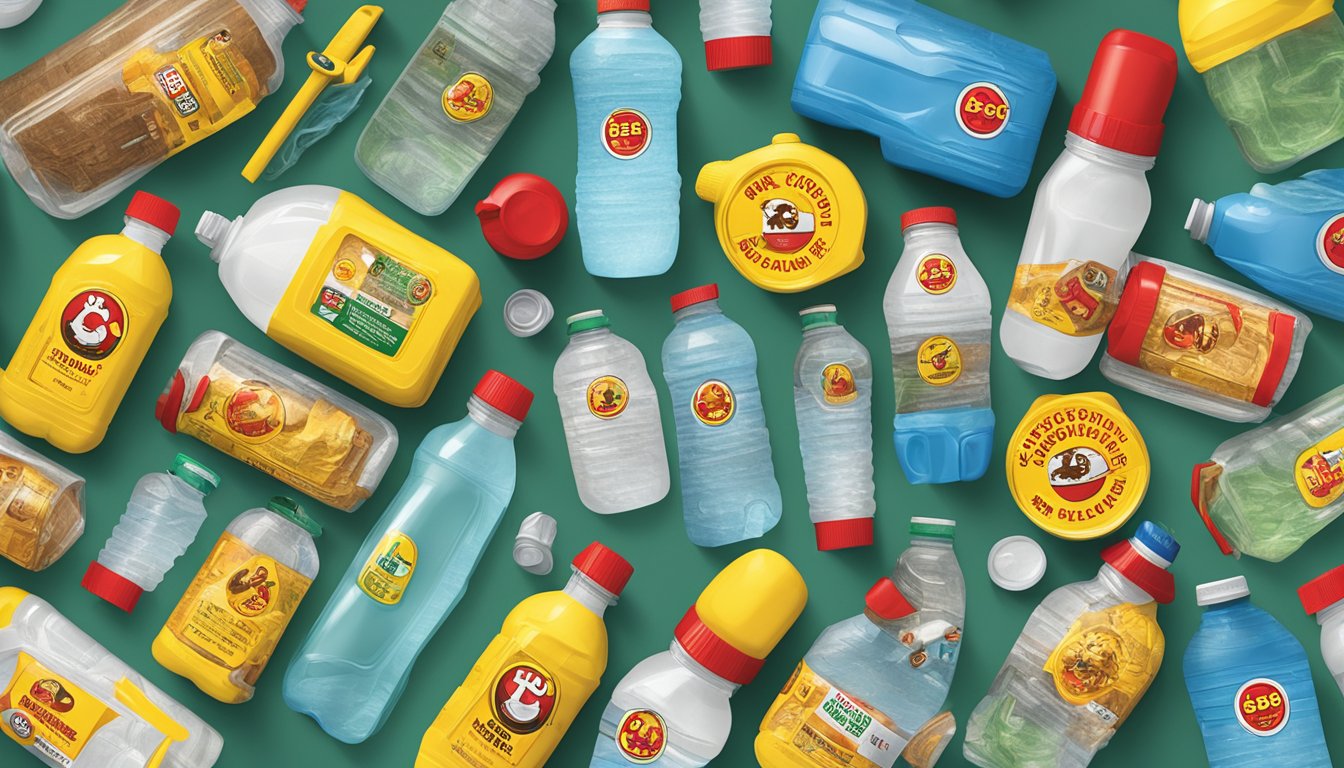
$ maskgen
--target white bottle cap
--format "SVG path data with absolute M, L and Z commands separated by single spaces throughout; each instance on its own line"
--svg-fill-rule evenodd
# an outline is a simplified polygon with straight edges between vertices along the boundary
M 543 512 L 535 512 L 523 520 L 516 538 L 513 553 L 514 562 L 527 572 L 539 575 L 548 575 L 553 568 L 553 555 L 551 549 L 556 537 L 558 526 L 556 520 Z
M 1047 558 L 1041 546 L 1034 540 L 1028 537 L 1019 535 L 1005 538 L 997 542 L 991 549 L 988 559 L 988 570 L 991 580 L 1001 588 L 1011 591 L 1020 591 L 1028 589 L 1035 585 L 1042 579 L 1047 567 Z
M 1215 205 L 1196 198 L 1193 202 L 1185 223 L 1184 227 L 1190 234 L 1191 238 L 1201 242 L 1206 242 L 1211 226 L 1215 210 Z
M 1201 584 L 1196 587 L 1197 605 L 1202 606 L 1214 605 L 1250 596 L 1250 591 L 1246 580 L 1242 575 L 1217 581 Z
M 235 223 L 229 219 L 212 211 L 205 211 L 199 221 L 195 229 L 195 235 L 200 242 L 211 249 L 210 258 L 217 263 L 220 261 L 220 247 Z
M 504 322 L 509 331 L 517 337 L 523 338 L 535 335 L 545 328 L 554 316 L 553 306 L 545 295 L 533 289 L 522 289 L 511 295 L 506 301 L 504 307 Z

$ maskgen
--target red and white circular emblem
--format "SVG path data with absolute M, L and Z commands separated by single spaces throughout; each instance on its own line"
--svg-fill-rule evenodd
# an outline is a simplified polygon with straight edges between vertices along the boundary
M 1258 678 L 1245 683 L 1238 691 L 1234 700 L 1237 720 L 1249 733 L 1257 736 L 1266 737 L 1276 734 L 1286 726 L 1290 713 L 1289 699 L 1283 687 L 1275 681 L 1267 678 Z
M 1316 242 L 1317 252 L 1324 266 L 1334 272 L 1344 274 L 1344 212 L 1330 218 L 1319 231 Z
M 642 112 L 632 109 L 622 108 L 613 111 L 603 123 L 603 142 L 606 149 L 612 156 L 622 160 L 632 160 L 643 154 L 650 144 L 652 127 L 650 121 Z
M 89 360 L 101 360 L 109 356 L 120 343 L 126 333 L 126 314 L 120 302 L 110 294 L 99 290 L 86 290 L 76 295 L 66 306 L 61 315 L 61 335 L 69 349 L 77 355 Z
M 494 689 L 493 698 L 494 711 L 501 724 L 513 732 L 522 735 L 533 733 L 546 724 L 555 708 L 558 692 L 554 679 L 538 666 L 522 663 L 507 668 L 500 676 Z
M 1007 125 L 1010 114 L 1010 106 L 1007 97 L 999 87 L 990 82 L 978 82 L 967 86 L 961 93 L 956 103 L 955 114 L 958 125 L 969 135 L 978 139 L 991 139 L 1000 134 Z

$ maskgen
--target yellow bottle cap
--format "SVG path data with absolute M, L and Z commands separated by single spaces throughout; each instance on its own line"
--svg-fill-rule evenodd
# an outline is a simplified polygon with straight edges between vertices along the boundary
M 1335 0 L 1180 0 L 1178 13 L 1179 25 L 1186 54 L 1195 70 L 1202 73 L 1244 53 L 1278 36 L 1316 20 L 1332 12 Z
M 1122 526 L 1140 506 L 1150 481 L 1150 460 L 1141 434 L 1110 394 L 1095 392 L 1070 395 L 1051 395 L 1038 398 L 1028 410 L 1009 442 L 1006 465 L 1009 489 L 1022 512 L 1040 528 L 1062 539 L 1085 540 L 1105 536 Z
M 696 181 L 696 195 L 715 204 L 714 220 L 720 243 L 733 266 L 756 286 L 773 292 L 792 293 L 807 290 L 850 272 L 862 264 L 867 215 L 866 200 L 856 178 L 843 162 L 818 148 L 803 143 L 796 134 L 777 134 L 770 145 L 728 161 L 711 162 L 702 169 Z

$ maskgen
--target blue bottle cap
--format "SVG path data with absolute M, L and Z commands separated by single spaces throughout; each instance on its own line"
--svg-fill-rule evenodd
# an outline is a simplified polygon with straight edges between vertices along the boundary
M 1180 550 L 1180 545 L 1168 530 L 1161 525 L 1148 521 L 1143 521 L 1133 538 L 1151 551 L 1168 562 L 1174 562 Z

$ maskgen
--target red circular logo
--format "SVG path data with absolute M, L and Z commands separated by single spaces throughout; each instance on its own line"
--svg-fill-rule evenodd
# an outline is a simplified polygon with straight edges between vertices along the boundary
M 667 728 L 664 720 L 658 713 L 648 709 L 626 711 L 617 727 L 616 744 L 621 755 L 631 762 L 637 764 L 649 764 L 657 760 L 663 755 L 667 745 Z
M 918 267 L 916 278 L 922 289 L 931 294 L 936 295 L 944 294 L 951 290 L 957 279 L 957 274 L 955 264 L 943 254 L 932 254 L 922 259 Z
M 493 700 L 495 713 L 502 725 L 515 733 L 522 735 L 533 733 L 546 724 L 555 708 L 558 692 L 552 677 L 538 667 L 530 664 L 517 664 L 506 669 L 500 676 L 494 690 Z
M 989 82 L 981 82 L 969 85 L 961 93 L 956 104 L 956 118 L 959 125 L 967 134 L 979 139 L 988 139 L 999 135 L 1006 127 L 1010 113 L 1010 106 L 1007 98 L 999 87 Z
M 61 331 L 63 339 L 72 352 L 83 358 L 91 360 L 101 360 L 109 356 L 124 338 L 126 331 L 126 317 L 123 307 L 115 297 L 100 290 L 88 290 L 78 294 L 67 304 L 61 316 Z
M 1271 679 L 1259 678 L 1245 683 L 1238 691 L 1235 698 L 1235 705 L 1238 722 L 1249 732 L 1257 736 L 1267 737 L 1276 734 L 1286 726 L 1290 712 L 1289 698 L 1281 685 Z
M 1325 266 L 1335 272 L 1344 273 L 1344 214 L 1338 214 L 1327 221 L 1320 231 L 1317 240 L 1318 255 Z
M 646 116 L 637 110 L 622 108 L 612 112 L 604 122 L 603 131 L 603 142 L 608 152 L 617 159 L 628 160 L 636 158 L 643 154 L 648 147 L 651 140 L 651 124 Z

